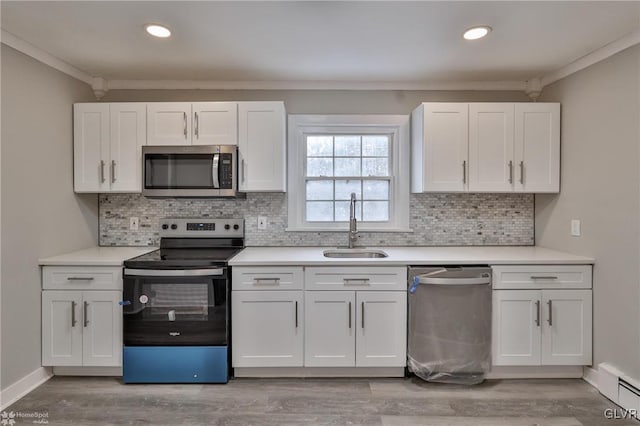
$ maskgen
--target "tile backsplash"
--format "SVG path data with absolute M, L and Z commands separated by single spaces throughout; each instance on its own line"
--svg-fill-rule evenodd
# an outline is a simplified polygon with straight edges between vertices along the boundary
M 286 194 L 276 193 L 249 193 L 246 199 L 148 199 L 139 194 L 101 194 L 99 198 L 100 220 L 99 238 L 101 246 L 134 246 L 159 244 L 159 219 L 166 217 L 202 217 L 225 218 L 245 217 L 246 246 L 342 246 L 347 244 L 347 232 L 287 232 L 287 207 Z M 534 194 L 411 194 L 410 227 L 414 232 L 398 233 L 360 232 L 358 245 L 369 246 L 401 246 L 476 245 L 534 245 Z M 268 216 L 268 230 L 257 230 L 257 216 Z M 139 218 L 139 231 L 129 231 L 129 219 L 132 215 Z

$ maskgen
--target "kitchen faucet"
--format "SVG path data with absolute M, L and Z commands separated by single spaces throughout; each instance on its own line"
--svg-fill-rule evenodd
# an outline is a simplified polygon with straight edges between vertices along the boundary
M 356 243 L 358 233 L 357 229 L 356 210 L 356 194 L 351 192 L 350 203 L 350 212 L 348 241 L 348 245 L 349 249 L 354 248 L 355 241 Z

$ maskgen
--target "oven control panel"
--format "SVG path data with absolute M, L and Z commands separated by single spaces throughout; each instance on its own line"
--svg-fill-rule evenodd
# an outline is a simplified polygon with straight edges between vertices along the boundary
M 244 237 L 244 219 L 230 219 L 176 218 L 165 218 L 160 220 L 160 237 L 178 238 L 193 237 L 191 238 L 206 237 L 217 237 L 240 238 Z

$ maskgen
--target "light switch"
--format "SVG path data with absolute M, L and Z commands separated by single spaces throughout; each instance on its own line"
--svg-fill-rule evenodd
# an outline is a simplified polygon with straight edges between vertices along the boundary
M 130 217 L 130 230 L 135 231 L 137 231 L 139 228 L 139 218 L 137 217 Z
M 267 228 L 267 217 L 263 216 L 259 216 L 258 219 L 258 229 L 261 230 L 266 230 Z
M 571 222 L 571 235 L 574 236 L 581 236 L 581 221 L 578 219 L 572 219 Z

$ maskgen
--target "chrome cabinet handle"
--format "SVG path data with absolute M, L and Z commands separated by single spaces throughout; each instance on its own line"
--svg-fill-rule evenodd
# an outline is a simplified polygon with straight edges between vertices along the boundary
M 361 302 L 361 326 L 364 331 L 365 325 L 365 301 Z
M 93 281 L 94 279 L 94 277 L 68 277 L 67 280 L 70 281 Z
M 552 301 L 550 300 L 547 302 L 549 311 L 548 314 L 548 322 L 551 327 L 553 325 L 552 310 Z
M 541 316 L 540 309 L 540 302 L 539 300 L 535 302 L 536 306 L 536 324 L 539 328 L 540 324 L 540 314 Z
M 195 134 L 196 138 L 199 138 L 199 119 L 198 114 L 199 113 L 195 112 Z
M 254 283 L 257 284 L 263 284 L 261 283 L 268 284 L 279 284 L 280 280 L 280 278 L 276 277 L 263 277 L 261 278 L 254 278 Z
M 298 326 L 298 301 L 296 301 L 295 304 L 295 327 L 297 330 Z
M 241 178 L 243 184 L 245 181 L 245 161 L 243 158 L 241 161 Z
M 111 167 L 111 182 L 114 183 L 116 182 L 116 177 L 115 173 L 116 165 L 116 161 L 114 160 L 112 160 Z
M 74 328 L 77 322 L 75 313 L 76 303 L 77 302 L 73 301 L 71 303 L 71 326 Z
M 508 165 L 509 169 L 509 183 L 512 184 L 513 182 L 513 161 L 509 161 Z
M 187 138 L 187 113 L 185 112 L 183 112 L 183 133 L 186 140 Z
M 556 280 L 559 278 L 556 276 L 530 276 L 530 279 L 535 280 Z
M 101 183 L 104 183 L 105 181 L 105 174 L 104 170 L 105 166 L 105 163 L 102 159 L 100 162 L 100 169 Z
M 352 327 L 352 304 L 350 301 L 348 304 L 348 328 L 351 329 Z
M 464 160 L 462 165 L 463 171 L 463 184 L 466 184 L 467 179 L 466 174 L 466 160 Z
M 85 301 L 84 304 L 83 316 L 84 318 L 84 327 L 87 327 L 89 323 L 88 316 L 88 309 L 89 303 Z
M 521 160 L 519 164 L 520 170 L 520 184 L 524 184 L 524 162 L 522 161 Z
M 344 278 L 343 281 L 344 285 L 368 285 L 370 280 L 369 278 Z

